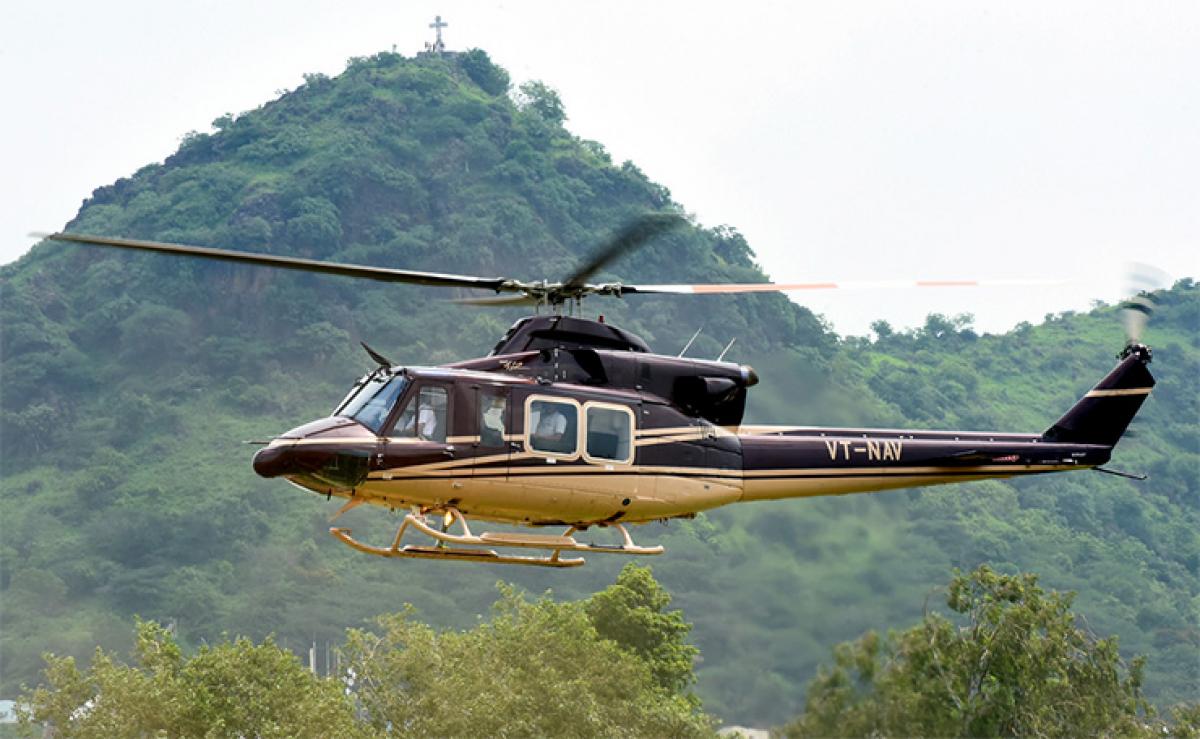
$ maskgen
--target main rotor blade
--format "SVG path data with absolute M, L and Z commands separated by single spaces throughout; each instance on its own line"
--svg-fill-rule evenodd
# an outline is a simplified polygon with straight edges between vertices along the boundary
M 1028 279 L 962 280 L 884 281 L 852 281 L 797 283 L 736 283 L 660 285 L 621 285 L 621 294 L 725 294 L 850 289 L 928 288 L 1010 286 L 1049 286 L 1065 284 L 1066 280 L 1033 278 Z
M 498 295 L 473 298 L 458 298 L 451 301 L 457 304 L 491 307 L 504 307 L 524 305 L 527 306 L 538 305 L 540 301 L 536 298 L 528 295 Z
M 686 221 L 683 217 L 675 214 L 658 213 L 643 215 L 620 231 L 610 242 L 595 250 L 589 257 L 563 284 L 563 289 L 570 290 L 584 286 L 590 277 L 611 262 L 641 246 L 648 241 L 680 226 Z
M 503 278 L 487 278 L 366 266 L 322 261 L 304 258 L 278 256 L 206 247 L 71 233 L 53 233 L 41 235 L 46 239 L 90 245 L 147 251 L 308 272 L 337 275 L 393 283 L 404 283 L 430 286 L 490 289 L 496 291 L 519 291 L 510 281 Z

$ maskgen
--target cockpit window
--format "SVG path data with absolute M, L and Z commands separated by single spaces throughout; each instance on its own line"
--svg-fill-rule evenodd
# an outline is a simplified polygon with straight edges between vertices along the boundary
M 407 379 L 401 375 L 387 376 L 369 377 L 361 389 L 335 414 L 352 418 L 378 434 L 389 413 L 407 385 Z
M 384 385 L 388 377 L 374 372 L 363 376 L 354 384 L 342 399 L 335 405 L 331 416 L 340 416 L 345 415 L 342 411 L 352 399 L 356 398 L 364 388 L 369 386 L 374 389 L 370 392 L 375 392 Z
M 423 386 L 416 397 L 411 399 L 399 418 L 393 434 L 398 437 L 413 437 L 423 440 L 445 442 L 447 437 L 447 389 L 440 386 Z

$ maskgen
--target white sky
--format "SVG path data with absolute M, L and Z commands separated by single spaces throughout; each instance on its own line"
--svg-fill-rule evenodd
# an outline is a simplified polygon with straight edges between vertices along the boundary
M 1063 287 L 900 290 L 797 296 L 844 333 L 866 333 L 869 321 L 883 316 L 899 326 L 919 324 L 927 312 L 973 312 L 979 329 L 1005 330 L 1017 322 L 1118 297 L 1124 261 L 1154 263 L 1176 278 L 1200 273 L 1200 2 L 1162 1 L 823 2 L 550 2 L 219 0 L 13 1 L 0 9 L 0 86 L 6 102 L 0 121 L 0 263 L 12 262 L 32 245 L 28 231 L 60 229 L 92 190 L 170 154 L 186 131 L 207 129 L 215 117 L 252 108 L 301 83 L 303 72 L 340 73 L 347 58 L 392 48 L 411 56 L 433 35 L 427 26 L 436 13 L 447 19 L 446 42 L 450 49 L 483 48 L 518 81 L 537 78 L 561 90 L 573 132 L 604 143 L 617 161 L 632 159 L 707 225 L 731 224 L 745 234 L 767 272 L 778 281 L 1048 277 L 1073 280 Z

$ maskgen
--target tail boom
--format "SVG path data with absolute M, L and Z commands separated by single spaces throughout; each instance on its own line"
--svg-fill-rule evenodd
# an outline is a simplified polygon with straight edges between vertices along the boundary
M 1109 462 L 1112 450 L 1156 383 L 1147 368 L 1152 353 L 1147 346 L 1132 344 L 1122 353 L 1119 364 L 1042 435 L 977 432 L 781 427 L 743 427 L 739 432 L 743 456 L 743 501 L 842 494 L 1094 468 Z
M 991 434 L 975 432 L 903 432 L 863 429 L 807 429 L 741 436 L 744 464 L 742 501 L 834 495 L 1012 477 L 1091 468 L 1108 462 L 1110 447 L 1097 445 L 1046 443 L 1036 435 Z

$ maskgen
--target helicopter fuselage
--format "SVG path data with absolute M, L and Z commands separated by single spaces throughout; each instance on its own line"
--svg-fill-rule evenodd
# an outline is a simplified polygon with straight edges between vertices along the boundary
M 549 381 L 505 371 L 489 372 L 458 368 L 379 369 L 363 381 L 377 385 L 377 397 L 402 384 L 382 414 L 370 412 L 370 403 L 360 404 L 356 419 L 353 395 L 336 414 L 281 435 L 255 457 L 255 469 L 266 477 L 281 476 L 314 493 L 399 509 L 455 510 L 473 518 L 519 524 L 584 526 L 644 522 L 688 515 L 734 502 L 863 492 L 1091 468 L 1109 461 L 1112 444 L 1050 438 L 1047 434 L 721 425 L 686 412 L 664 398 L 638 390 Z M 1140 403 L 1150 389 L 1140 380 L 1135 392 L 1094 389 L 1088 397 Z M 1123 362 L 1108 379 L 1136 363 L 1136 358 Z

